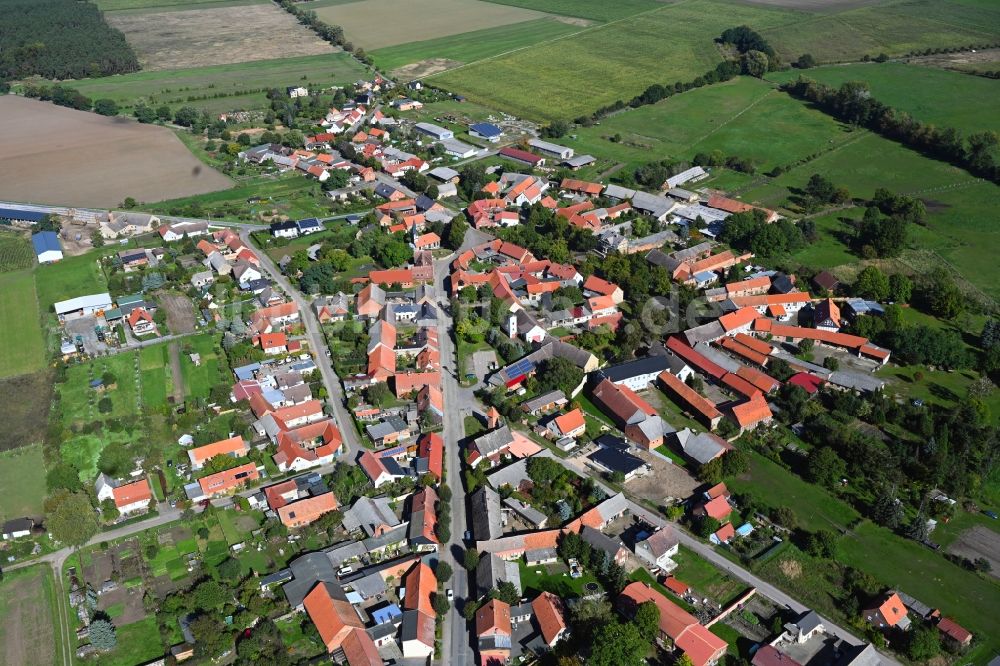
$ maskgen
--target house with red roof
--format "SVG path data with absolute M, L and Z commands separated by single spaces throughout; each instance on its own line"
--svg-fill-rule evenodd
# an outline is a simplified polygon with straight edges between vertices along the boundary
M 532 612 L 545 644 L 551 648 L 568 633 L 565 607 L 561 598 L 547 591 L 542 593 L 531 602 Z
M 383 485 L 402 477 L 401 469 L 398 473 L 389 469 L 385 458 L 378 457 L 372 452 L 367 450 L 362 452 L 358 459 L 358 464 L 372 483 L 374 488 L 378 488 Z M 398 468 L 398 464 L 394 467 Z
M 258 346 L 263 350 L 265 354 L 272 355 L 287 353 L 288 349 L 288 342 L 286 334 L 281 332 L 275 333 L 265 333 L 258 336 Z
M 120 515 L 126 515 L 148 510 L 150 502 L 153 498 L 148 480 L 144 477 L 131 483 L 118 485 L 102 472 L 95 483 L 96 496 L 99 501 L 112 500 Z
M 351 654 L 363 654 L 370 660 L 372 649 L 377 656 L 373 642 L 369 648 L 366 643 L 371 643 L 371 639 L 365 630 L 363 622 L 349 601 L 343 589 L 338 583 L 321 581 L 305 596 L 303 603 L 306 612 L 317 629 L 321 639 L 330 654 L 335 655 L 335 659 L 341 662 L 347 660 L 347 642 L 352 643 Z
M 545 162 L 545 158 L 524 150 L 511 147 L 505 147 L 498 150 L 501 156 L 526 165 L 532 167 L 544 166 Z
M 188 454 L 192 470 L 200 470 L 208 460 L 220 455 L 229 456 L 235 458 L 246 457 L 249 453 L 249 446 L 242 436 L 236 436 L 188 450 Z
M 478 609 L 475 615 L 475 631 L 478 643 L 479 661 L 480 665 L 497 664 L 505 664 L 509 660 L 511 648 L 511 640 L 512 630 L 510 605 L 500 599 L 491 599 Z
M 426 459 L 428 473 L 433 474 L 439 481 L 442 477 L 443 469 L 443 454 L 444 444 L 443 439 L 440 434 L 434 433 L 428 433 L 421 436 L 418 442 L 418 457 Z
M 938 622 L 937 627 L 943 638 L 952 645 L 961 648 L 970 645 L 973 638 L 973 634 L 949 617 L 944 617 Z
M 624 298 L 623 290 L 617 285 L 601 278 L 595 275 L 591 275 L 584 280 L 582 287 L 585 293 L 589 292 L 595 295 L 602 296 L 609 296 L 616 305 L 620 304 Z
M 719 495 L 701 505 L 694 510 L 695 515 L 706 515 L 719 521 L 727 520 L 733 509 L 725 495 Z
M 556 437 L 577 437 L 585 432 L 586 428 L 586 422 L 582 410 L 578 408 L 553 418 L 549 423 L 547 427 Z
M 128 316 L 127 321 L 132 332 L 136 337 L 151 334 L 156 334 L 157 328 L 152 315 L 148 311 L 143 308 L 135 308 Z
M 426 249 L 431 250 L 440 248 L 441 244 L 441 239 L 439 235 L 433 232 L 431 232 L 418 236 L 414 241 L 414 248 L 420 250 Z
M 603 184 L 567 178 L 561 181 L 560 185 L 560 189 L 565 192 L 576 194 L 581 194 L 590 197 L 595 197 L 600 195 L 604 188 Z
M 714 533 L 710 536 L 708 540 L 717 545 L 730 543 L 728 542 L 736 536 L 735 528 L 730 521 L 723 525 Z
M 282 524 L 289 528 L 298 528 L 306 526 L 317 520 L 324 515 L 337 509 L 339 505 L 332 491 L 321 494 L 304 498 L 284 505 L 277 509 L 277 514 Z
M 624 432 L 628 439 L 649 450 L 662 445 L 664 433 L 666 429 L 665 424 L 654 408 L 650 405 L 627 386 L 614 384 L 609 379 L 605 379 L 593 389 L 592 395 L 598 406 L 611 416 L 616 423 Z
M 893 592 L 885 596 L 875 607 L 863 611 L 862 615 L 868 623 L 881 630 L 886 630 L 891 628 L 908 629 L 911 623 L 905 606 L 897 593 Z
M 665 371 L 658 376 L 659 383 L 671 398 L 694 415 L 696 419 L 710 430 L 714 430 L 721 420 L 722 414 L 716 407 L 715 403 L 707 399 L 674 375 Z
M 324 421 L 308 424 L 292 430 L 282 430 L 277 437 L 277 450 L 272 457 L 280 472 L 300 471 L 328 464 L 343 451 L 343 437 L 332 418 Z
M 249 463 L 227 470 L 201 478 L 198 482 L 203 496 L 211 498 L 226 494 L 244 486 L 248 483 L 258 480 L 260 476 L 255 463 Z
M 655 604 L 660 612 L 658 641 L 665 647 L 678 649 L 689 658 L 694 666 L 712 666 L 720 660 L 728 648 L 727 643 L 712 633 L 694 617 L 659 592 L 651 588 L 647 583 L 633 582 L 626 587 L 618 597 L 617 606 L 626 617 L 633 617 L 641 603 L 651 602 Z
M 432 595 L 437 591 L 437 579 L 428 565 L 419 560 L 402 578 L 403 591 L 401 595 L 404 611 L 402 623 L 402 649 L 404 658 L 426 658 L 434 652 L 434 626 L 436 615 L 432 602 Z

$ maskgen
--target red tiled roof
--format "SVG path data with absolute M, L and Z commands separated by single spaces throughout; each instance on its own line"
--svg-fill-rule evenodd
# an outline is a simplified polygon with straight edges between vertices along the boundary
M 283 333 L 265 333 L 260 335 L 259 342 L 261 349 L 267 350 L 268 349 L 282 347 L 287 347 L 287 336 Z
M 707 515 L 718 520 L 724 519 L 732 513 L 732 508 L 724 496 L 718 496 L 704 504 L 704 510 Z
M 769 360 L 767 356 L 758 352 L 735 340 L 733 337 L 726 336 L 714 342 L 719 346 L 750 361 L 759 365 L 763 365 Z
M 500 599 L 491 599 L 476 611 L 475 620 L 475 630 L 478 637 L 501 635 L 510 636 L 512 631 L 511 626 L 510 605 Z
M 543 639 L 551 647 L 557 639 L 567 628 L 562 600 L 550 592 L 541 592 L 538 597 L 531 602 L 532 609 L 541 631 Z
M 868 343 L 868 339 L 860 336 L 802 327 L 783 325 L 764 318 L 758 318 L 754 323 L 754 330 L 765 332 L 770 332 L 773 336 L 802 339 L 811 339 L 822 342 L 851 349 L 857 349 Z
M 715 532 L 715 536 L 719 541 L 724 543 L 735 536 L 735 529 L 732 523 L 726 523 Z
M 945 617 L 940 620 L 937 626 L 940 632 L 959 643 L 966 643 L 972 639 L 973 634 L 950 618 Z
M 754 425 L 772 418 L 772 413 L 766 401 L 759 392 L 756 396 L 745 402 L 732 408 L 733 415 L 739 425 L 743 428 L 753 427 Z
M 319 495 L 302 499 L 283 506 L 277 509 L 278 516 L 282 523 L 289 527 L 300 527 L 310 524 L 325 514 L 335 510 L 338 506 L 336 498 L 332 492 L 328 492 Z
M 658 376 L 660 381 L 686 403 L 687 407 L 701 414 L 706 420 L 711 421 L 721 416 L 721 414 L 713 402 L 709 400 L 687 385 L 676 376 L 665 371 Z
M 437 590 L 437 581 L 435 575 L 428 565 L 420 561 L 405 575 L 402 582 L 405 589 L 405 594 L 403 600 L 404 610 L 417 610 L 433 618 L 437 616 L 431 601 L 431 595 Z
M 770 355 L 773 350 L 773 346 L 764 341 L 754 337 L 745 333 L 737 333 L 733 338 L 734 340 L 747 347 L 761 354 Z
M 774 294 L 735 296 L 731 299 L 735 305 L 742 307 L 746 306 L 761 307 L 776 305 L 803 304 L 811 302 L 811 296 L 806 292 L 791 292 L 784 294 Z
M 825 381 L 819 377 L 806 372 L 800 372 L 789 378 L 787 383 L 798 386 L 811 394 L 816 393 Z
M 595 292 L 607 296 L 612 296 L 619 287 L 619 286 L 592 274 L 591 276 L 587 277 L 583 284 L 583 289 Z
M 603 191 L 604 186 L 600 184 L 581 180 L 567 178 L 562 180 L 560 185 L 560 189 L 571 191 L 584 193 L 590 195 L 598 195 Z
M 418 456 L 423 457 L 428 459 L 428 471 L 433 474 L 439 479 L 442 477 L 443 465 L 443 451 L 444 445 L 442 437 L 436 433 L 429 433 L 422 436 L 418 444 Z
M 505 157 L 509 157 L 513 159 L 531 164 L 536 164 L 542 161 L 544 158 L 526 151 L 510 147 L 505 147 L 500 149 L 499 154 Z
M 681 338 L 672 336 L 667 339 L 666 343 L 666 347 L 679 356 L 691 366 L 712 377 L 719 380 L 728 372 L 725 369 L 711 361 L 706 357 L 692 348 L 685 342 Z
M 560 433 L 565 434 L 576 430 L 582 428 L 586 425 L 583 412 L 578 408 L 555 418 L 555 422 Z
M 727 332 L 749 325 L 760 315 L 753 307 L 744 307 L 739 310 L 722 316 L 718 321 Z
M 139 502 L 148 502 L 152 497 L 151 489 L 148 481 L 145 477 L 140 480 L 113 488 L 113 496 L 116 507 L 121 508 Z
M 329 652 L 333 652 L 340 648 L 347 636 L 354 630 L 364 631 L 363 623 L 351 605 L 346 599 L 334 598 L 327 586 L 336 584 L 320 582 L 305 597 L 303 603 L 307 613 L 313 622 Z
M 193 464 L 199 465 L 218 455 L 245 455 L 249 452 L 249 448 L 242 436 L 236 436 L 191 449 L 189 451 L 189 458 Z
M 878 609 L 890 627 L 896 626 L 901 620 L 907 616 L 907 612 L 905 606 L 897 594 L 893 593 L 880 605 Z
M 204 477 L 198 480 L 203 493 L 207 496 L 211 496 L 222 493 L 259 478 L 255 463 L 248 463 L 237 467 Z

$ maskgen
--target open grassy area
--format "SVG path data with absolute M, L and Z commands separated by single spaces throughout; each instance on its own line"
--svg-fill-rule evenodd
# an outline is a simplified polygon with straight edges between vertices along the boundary
M 699 596 L 708 596 L 723 606 L 735 598 L 747 588 L 744 584 L 728 576 L 706 560 L 700 557 L 682 545 L 677 556 L 672 558 L 679 566 L 671 573 L 674 577 L 690 586 Z
M 141 382 L 137 352 L 128 352 L 100 358 L 72 366 L 67 371 L 67 381 L 59 386 L 64 419 L 67 424 L 71 422 L 88 423 L 96 420 L 105 421 L 114 418 L 131 418 L 137 416 L 141 407 Z M 104 372 L 110 372 L 116 380 L 112 387 L 90 388 L 90 381 L 101 378 Z M 111 411 L 100 411 L 98 404 L 104 397 L 111 400 Z
M 181 344 L 181 366 L 186 397 L 193 397 L 208 398 L 210 391 L 220 379 L 220 354 L 218 350 L 216 337 L 212 334 L 205 334 L 186 338 Z M 196 366 L 190 357 L 190 353 L 196 353 L 200 355 L 200 364 Z
M 29 269 L 12 272 L 0 273 L 0 336 L 5 342 L 0 348 L 0 377 L 4 377 L 33 372 L 44 367 L 45 361 L 44 333 L 41 328 L 38 299 L 36 295 L 35 274 Z
M 174 8 L 181 9 L 192 9 L 213 8 L 224 6 L 259 4 L 264 4 L 268 0 L 96 0 L 95 4 L 104 12 L 127 11 L 139 10 L 146 11 L 162 11 Z
M 59 262 L 39 266 L 36 270 L 35 279 L 37 287 L 39 306 L 44 313 L 51 312 L 53 303 L 84 295 L 107 291 L 107 281 L 97 261 L 97 256 L 94 252 L 64 259 Z
M 194 205 L 200 207 L 202 215 L 213 218 L 250 220 L 261 212 L 274 212 L 298 219 L 306 217 L 323 217 L 331 214 L 331 203 L 322 194 L 319 183 L 296 172 L 270 177 L 256 178 L 229 189 L 206 194 L 162 201 L 143 207 L 151 213 L 184 213 L 188 207 Z M 260 199 L 258 203 L 247 203 L 251 198 Z
M 142 375 L 142 399 L 144 404 L 150 407 L 157 407 L 167 404 L 167 397 L 172 389 L 172 380 L 170 376 L 170 371 L 168 351 L 168 344 L 161 344 L 140 349 L 140 368 Z
M 775 90 L 765 82 L 749 77 L 740 77 L 726 82 L 689 91 L 658 103 L 623 112 L 603 120 L 599 125 L 575 130 L 576 138 L 561 140 L 581 153 L 589 153 L 624 163 L 631 168 L 658 158 L 690 159 L 695 153 L 717 151 L 753 160 L 761 171 L 767 171 L 777 165 L 788 165 L 849 140 L 854 134 L 827 115 L 811 109 Z
M 122 626 L 116 627 L 117 645 L 115 649 L 109 653 L 101 656 L 100 664 L 110 666 L 129 666 L 146 663 L 163 655 L 163 646 L 156 620 L 154 616 L 149 616 L 139 621 Z
M 564 598 L 578 597 L 583 596 L 585 587 L 589 583 L 599 584 L 591 571 L 584 571 L 582 576 L 574 579 L 569 575 L 567 566 L 560 561 L 556 563 L 528 567 L 523 561 L 518 560 L 522 589 L 525 595 L 530 598 L 542 591 L 548 591 Z
M 998 124 L 995 111 L 1000 104 L 1000 88 L 994 80 L 945 70 L 900 63 L 887 62 L 816 68 L 807 71 L 793 70 L 769 74 L 767 79 L 780 82 L 794 80 L 800 75 L 834 87 L 848 81 L 863 81 L 869 84 L 873 96 L 882 102 L 907 113 L 917 120 L 943 127 L 951 127 L 967 133 L 996 129 Z
M 488 0 L 495 3 L 528 8 L 564 16 L 576 17 L 603 22 L 612 21 L 655 9 L 661 6 L 656 0 L 621 0 L 611 3 L 600 0 Z
M 41 516 L 44 497 L 46 489 L 45 476 L 45 468 L 41 444 L 37 443 L 0 453 L 0 486 L 6 491 L 0 495 L 0 522 L 23 516 Z
M 542 18 L 521 23 L 473 31 L 456 35 L 380 48 L 370 53 L 380 67 L 391 71 L 411 64 L 420 63 L 414 67 L 401 69 L 398 73 L 405 78 L 416 78 L 432 71 L 432 67 L 451 67 L 457 64 L 472 62 L 499 55 L 513 50 L 535 45 L 553 38 L 580 31 L 582 27 L 551 18 Z M 447 63 L 423 63 L 429 59 L 445 59 Z
M 924 157 L 913 151 L 873 134 L 866 134 L 835 149 L 764 184 L 742 192 L 743 199 L 777 207 L 786 202 L 790 188 L 801 188 L 815 172 L 829 178 L 839 186 L 846 186 L 854 197 L 870 197 L 876 188 L 884 187 L 892 191 L 921 197 L 928 211 L 926 227 L 910 227 L 910 245 L 915 251 L 931 252 L 932 256 L 905 254 L 903 260 L 913 272 L 926 272 L 931 267 L 925 262 L 949 262 L 971 283 L 993 297 L 1000 295 L 1000 283 L 996 278 L 996 262 L 992 251 L 1000 233 L 993 222 L 1000 199 L 1000 187 L 974 178 L 966 172 L 953 166 Z M 828 236 L 821 251 L 833 253 L 833 242 L 843 246 L 842 240 Z
M 213 110 L 265 108 L 270 104 L 265 95 L 266 89 L 272 87 L 283 88 L 291 84 L 325 87 L 350 83 L 365 75 L 365 68 L 347 53 L 333 53 L 324 55 L 308 56 L 222 65 L 214 65 L 184 69 L 140 72 L 103 78 L 77 80 L 67 84 L 93 99 L 109 98 L 128 108 L 141 101 L 153 106 L 165 104 L 174 108 L 187 105 Z M 226 99 L 234 95 L 239 95 L 238 99 Z
M 691 0 L 664 6 L 641 15 L 597 27 L 578 34 L 479 63 L 457 68 L 429 78 L 434 84 L 464 94 L 474 101 L 492 102 L 500 108 L 525 117 L 541 119 L 572 118 L 620 99 L 628 100 L 651 84 L 693 80 L 716 66 L 722 56 L 712 40 L 728 27 L 748 22 L 758 29 L 797 22 L 806 16 L 798 12 L 735 4 L 719 0 Z
M 59 619 L 52 572 L 49 566 L 35 566 L 23 570 L 6 573 L 0 585 L 0 663 L 22 666 L 48 666 L 55 663 L 63 664 L 64 657 L 61 637 L 57 639 Z

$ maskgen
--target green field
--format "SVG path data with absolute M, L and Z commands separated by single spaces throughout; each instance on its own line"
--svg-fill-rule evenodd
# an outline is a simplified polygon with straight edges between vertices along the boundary
M 140 364 L 142 387 L 142 398 L 144 405 L 154 408 L 163 406 L 167 404 L 167 397 L 170 393 L 173 385 L 170 373 L 168 343 L 145 347 L 140 350 Z
M 179 214 L 192 205 L 199 206 L 203 216 L 226 219 L 249 219 L 263 211 L 276 211 L 291 218 L 324 217 L 331 215 L 331 204 L 321 193 L 319 184 L 314 180 L 305 178 L 297 172 L 273 177 L 262 177 L 230 189 L 217 192 L 154 203 L 144 207 L 150 212 Z M 261 203 L 249 204 L 247 200 L 254 197 L 261 198 Z
M 59 386 L 64 420 L 67 425 L 72 422 L 87 423 L 94 421 L 105 421 L 115 418 L 132 419 L 138 417 L 141 409 L 141 401 L 140 396 L 141 386 L 136 352 L 127 352 L 96 359 L 68 367 L 66 382 Z M 89 386 L 91 380 L 100 378 L 104 372 L 110 372 L 117 378 L 114 387 L 99 391 Z M 106 413 L 99 412 L 98 403 L 102 398 L 110 398 L 112 405 L 111 411 Z
M 45 469 L 41 444 L 28 445 L 0 454 L 0 486 L 6 491 L 0 495 L 0 522 L 23 516 L 41 516 L 44 496 L 46 487 L 45 480 Z
M 55 663 L 64 664 L 63 641 L 57 634 L 60 620 L 55 587 L 51 568 L 47 566 L 35 566 L 6 574 L 0 584 L 0 663 L 22 666 L 50 666 Z
M 943 261 L 949 262 L 972 284 L 993 297 L 1000 295 L 1000 285 L 996 279 L 997 265 L 993 251 L 1000 233 L 994 224 L 995 212 L 1000 204 L 1000 187 L 974 178 L 964 170 L 928 158 L 877 135 L 869 134 L 841 146 L 760 186 L 740 192 L 745 201 L 755 201 L 772 206 L 781 206 L 786 200 L 789 187 L 801 188 L 813 173 L 823 174 L 838 185 L 847 187 L 854 197 L 870 197 L 876 188 L 884 187 L 892 191 L 921 197 L 928 209 L 927 226 L 910 228 L 910 245 L 919 252 L 904 255 L 903 260 L 913 271 L 923 272 Z M 820 253 L 835 256 L 834 244 L 844 244 L 826 235 Z M 827 220 L 829 230 L 837 231 L 836 225 Z
M 23 270 L 0 274 L 0 337 L 7 342 L 0 347 L 0 378 L 27 373 L 41 369 L 45 364 L 44 333 L 40 324 L 39 307 L 35 287 L 35 276 L 31 270 Z
M 848 264 L 855 264 L 860 259 L 849 250 L 849 242 L 855 232 L 849 221 L 860 220 L 864 212 L 862 208 L 855 208 L 812 218 L 819 236 L 817 240 L 792 254 L 792 258 L 806 266 L 819 269 L 829 269 Z
M 211 390 L 220 380 L 220 359 L 215 336 L 211 334 L 204 334 L 184 339 L 181 343 L 181 365 L 186 397 L 194 397 L 207 398 Z M 192 352 L 200 354 L 200 366 L 195 366 L 186 350 L 190 346 Z
M 73 257 L 69 257 L 59 262 L 38 266 L 35 276 L 40 307 L 45 314 L 51 312 L 53 303 L 84 295 L 105 292 L 107 288 L 107 282 L 93 252 Z
M 133 666 L 137 664 L 143 664 L 161 657 L 164 651 L 162 641 L 155 617 L 149 616 L 142 620 L 116 628 L 117 647 L 109 653 L 101 656 L 100 661 L 101 666 Z
M 36 261 L 31 242 L 22 234 L 4 231 L 0 228 L 0 272 L 16 271 L 31 268 Z
M 540 43 L 567 34 L 578 32 L 584 28 L 550 18 L 544 18 L 531 21 L 464 33 L 456 35 L 377 49 L 370 53 L 381 68 L 391 71 L 403 66 L 433 58 L 441 58 L 458 63 L 474 62 Z M 410 72 L 399 72 L 406 78 L 413 78 L 419 71 Z
M 607 22 L 645 12 L 661 7 L 661 3 L 656 0 L 617 0 L 613 2 L 606 2 L 602 0 L 487 0 L 495 3 L 526 8 L 558 15 L 576 17 L 603 22 Z
M 327 86 L 350 83 L 365 75 L 365 68 L 347 53 L 333 53 L 328 55 L 308 56 L 175 70 L 141 72 L 94 79 L 77 80 L 67 84 L 93 99 L 106 98 L 112 99 L 129 108 L 141 101 L 151 105 L 165 104 L 174 107 L 188 105 L 209 110 L 221 110 L 263 108 L 269 105 L 264 93 L 251 91 L 273 87 L 282 88 L 293 83 L 297 85 Z M 190 99 L 204 96 L 214 97 L 211 99 Z
M 104 12 L 129 11 L 135 11 L 139 12 L 202 9 L 208 9 L 255 4 L 264 4 L 268 0 L 95 0 L 95 4 Z
M 489 103 L 521 116 L 540 119 L 572 118 L 620 99 L 628 100 L 652 84 L 692 80 L 713 68 L 722 59 L 713 39 L 728 27 L 750 22 L 757 28 L 793 23 L 807 16 L 799 12 L 754 7 L 717 0 L 687 0 L 631 18 L 589 30 L 583 33 L 427 78 L 442 87 L 464 94 L 474 101 Z
M 900 2 L 888 2 L 818 16 L 800 23 L 792 30 L 754 25 L 787 62 L 809 52 L 820 62 L 856 61 L 865 55 L 875 56 L 881 53 L 895 56 L 929 48 L 958 47 L 995 42 L 1000 34 L 1000 12 L 995 4 L 973 6 L 961 0 L 904 0 Z
M 794 80 L 801 75 L 835 88 L 848 81 L 863 81 L 868 83 L 875 98 L 888 105 L 911 115 L 914 119 L 941 127 L 952 127 L 964 133 L 999 129 L 1000 125 L 996 110 L 1000 105 L 1000 87 L 995 80 L 927 67 L 899 63 L 863 64 L 816 68 L 806 71 L 796 70 L 768 74 L 768 79 L 779 82 Z
M 605 119 L 597 126 L 576 128 L 576 138 L 566 138 L 559 141 L 581 153 L 594 154 L 632 168 L 655 159 L 689 159 L 697 153 L 719 150 L 724 154 L 752 159 L 761 171 L 767 171 L 777 165 L 789 165 L 808 156 L 841 144 L 858 135 L 825 114 L 811 109 L 775 90 L 767 83 L 750 77 L 739 77 L 726 82 L 693 90 L 669 98 L 659 103 L 620 113 Z

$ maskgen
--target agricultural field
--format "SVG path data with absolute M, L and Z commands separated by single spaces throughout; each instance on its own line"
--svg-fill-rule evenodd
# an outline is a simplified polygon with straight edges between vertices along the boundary
M 608 22 L 660 8 L 662 4 L 657 0 L 618 0 L 614 2 L 606 2 L 602 0 L 488 0 L 498 4 L 527 8 L 563 16 L 574 17 L 602 22 Z
M 46 488 L 45 468 L 41 443 L 36 443 L 9 451 L 0 452 L 0 486 L 6 490 L 0 497 L 0 522 L 23 516 L 41 516 L 43 512 L 43 502 Z
M 53 389 L 51 372 L 46 369 L 33 373 L 4 378 L 0 378 L 0 395 L 5 396 L 5 414 L 4 427 L 0 433 L 0 451 L 5 451 L 42 441 L 46 433 Z
M 0 346 L 0 377 L 6 377 L 40 370 L 45 364 L 45 338 L 41 326 L 39 312 L 39 302 L 36 293 L 34 272 L 29 269 L 0 274 L 0 336 L 9 343 Z
M 714 68 L 722 58 L 714 40 L 725 28 L 750 22 L 757 28 L 795 23 L 805 16 L 797 12 L 756 8 L 728 3 L 722 0 L 692 0 L 669 5 L 647 13 L 590 29 L 577 34 L 481 62 L 459 67 L 429 78 L 434 84 L 521 116 L 541 120 L 573 118 L 620 99 L 628 100 L 652 84 L 691 80 Z
M 26 235 L 12 231 L 0 230 L 0 273 L 24 270 L 32 267 L 35 263 L 35 257 L 31 242 Z
M 170 9 L 187 10 L 197 8 L 213 8 L 221 6 L 237 5 L 266 4 L 268 0 L 95 0 L 95 4 L 104 12 L 135 11 L 149 12 L 154 11 L 164 11 Z
M 292 84 L 325 87 L 350 83 L 366 75 L 366 68 L 347 53 L 337 52 L 328 54 L 243 63 L 210 65 L 183 69 L 139 72 L 120 76 L 72 81 L 72 87 L 93 99 L 110 98 L 129 109 L 140 101 L 152 106 L 167 105 L 173 108 L 189 106 L 215 113 L 238 109 L 255 109 L 267 107 L 266 89 L 274 87 L 281 88 Z
M 768 171 L 775 166 L 792 164 L 812 154 L 835 147 L 857 135 L 827 115 L 809 108 L 770 87 L 767 83 L 748 77 L 739 77 L 726 82 L 692 90 L 669 98 L 658 103 L 623 112 L 603 120 L 598 126 L 576 128 L 574 138 L 559 139 L 561 143 L 573 147 L 580 154 L 589 153 L 632 168 L 659 158 L 690 159 L 695 153 L 719 150 L 724 154 L 752 159 L 761 171 Z
M 209 192 L 228 187 L 232 181 L 220 173 L 205 166 L 166 128 L 140 124 L 121 118 L 110 118 L 11 95 L 0 96 L 0 114 L 5 120 L 0 126 L 0 198 L 42 203 L 115 208 L 125 197 L 148 201 Z
M 573 33 L 579 32 L 582 28 L 554 17 L 549 17 L 509 25 L 468 32 L 450 36 L 380 48 L 370 53 L 380 67 L 405 80 L 415 79 L 450 69 L 459 65 L 491 58 Z
M 56 663 L 64 664 L 63 639 L 56 636 L 56 630 L 59 625 L 55 587 L 51 569 L 43 565 L 5 574 L 4 579 L 0 583 L 0 663 L 22 666 L 49 666 Z
M 123 32 L 139 58 L 144 71 L 187 68 L 298 56 L 318 55 L 332 52 L 332 46 L 301 24 L 290 14 L 273 3 L 217 7 L 203 6 L 183 10 L 172 8 L 168 11 L 111 13 L 106 16 L 110 24 Z
M 545 16 L 542 12 L 474 0 L 426 0 L 418 4 L 408 0 L 364 0 L 357 2 L 319 8 L 315 10 L 319 18 L 328 23 L 342 26 L 347 39 L 366 50 L 370 50 L 417 41 L 422 41 L 489 28 L 497 27 L 541 18 Z
M 143 404 L 153 409 L 165 406 L 174 386 L 170 367 L 168 350 L 170 343 L 154 345 L 142 348 L 139 352 L 142 384 L 142 398 Z
M 885 104 L 907 113 L 917 120 L 941 127 L 952 127 L 966 134 L 987 130 L 996 130 L 1000 125 L 995 109 L 1000 107 L 1000 85 L 990 79 L 926 67 L 890 62 L 881 64 L 873 63 L 816 68 L 805 71 L 776 72 L 767 76 L 769 80 L 780 82 L 794 80 L 801 75 L 835 88 L 848 81 L 863 81 L 869 84 L 873 96 Z

